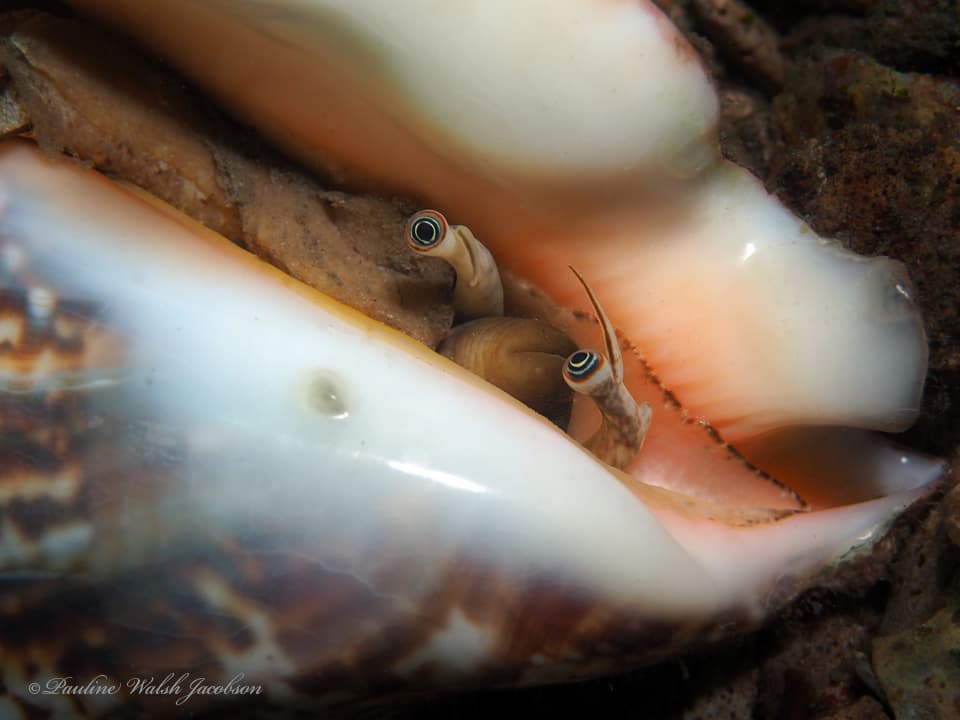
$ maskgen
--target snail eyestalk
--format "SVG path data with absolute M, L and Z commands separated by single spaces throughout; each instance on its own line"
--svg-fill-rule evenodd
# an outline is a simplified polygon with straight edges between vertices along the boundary
M 605 355 L 593 350 L 578 350 L 569 356 L 563 366 L 563 378 L 574 391 L 592 397 L 601 414 L 600 428 L 584 444 L 597 458 L 618 469 L 627 469 L 642 447 L 652 419 L 652 411 L 649 403 L 638 404 L 623 382 L 624 375 L 622 355 L 614 329 L 595 294 L 578 272 L 571 268 L 589 296 L 602 331 Z
M 406 239 L 409 247 L 420 254 L 445 259 L 456 271 L 456 284 L 454 290 L 454 303 L 458 323 L 479 318 L 502 316 L 504 308 L 502 283 L 497 266 L 490 252 L 473 234 L 467 227 L 460 225 L 450 225 L 442 214 L 434 210 L 422 210 L 411 217 L 407 224 Z

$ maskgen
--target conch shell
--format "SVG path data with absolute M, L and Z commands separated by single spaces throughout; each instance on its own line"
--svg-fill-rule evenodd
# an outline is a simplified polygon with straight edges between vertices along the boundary
M 477 685 L 529 684 L 588 677 L 660 659 L 757 624 L 840 562 L 867 552 L 899 513 L 930 493 L 943 473 L 943 463 L 891 448 L 866 432 L 812 429 L 771 438 L 763 433 L 799 424 L 902 428 L 913 418 L 927 358 L 923 330 L 901 267 L 887 260 L 863 260 L 820 241 L 747 176 L 719 160 L 711 140 L 717 102 L 695 56 L 648 2 L 491 3 L 482 17 L 466 18 L 473 3 L 299 2 L 119 3 L 77 0 L 132 28 L 267 132 L 282 135 L 303 159 L 337 168 L 345 179 L 417 194 L 477 230 L 501 262 L 565 299 L 571 262 L 588 278 L 623 331 L 627 387 L 655 413 L 643 450 L 624 473 L 607 466 L 544 418 L 426 347 L 302 285 L 153 199 L 14 141 L 0 147 L 0 570 L 0 660 L 6 692 L 0 710 L 69 715 L 176 711 L 172 698 L 132 690 L 130 680 L 173 673 L 254 692 L 190 697 L 189 712 L 220 703 L 331 710 L 385 694 Z M 561 113 L 524 155 L 504 132 L 524 125 L 484 121 L 516 87 L 494 84 L 520 67 Z M 621 85 L 626 60 L 643 56 L 664 85 Z M 576 72 L 540 85 L 562 47 L 585 51 Z M 66 676 L 118 688 L 114 694 L 44 692 Z M 595 343 L 597 327 L 568 313 L 557 321 L 579 346 Z M 762 473 L 722 439 L 718 431 L 768 453 Z M 424 45 L 409 17 L 462 30 Z M 633 111 L 649 106 L 653 125 L 634 131 Z M 588 112 L 595 108 L 619 122 L 607 133 Z M 832 344 L 847 331 L 859 340 L 848 353 Z M 578 438 L 593 420 L 582 412 L 570 429 Z M 491 51 L 506 26 L 515 42 Z M 428 88 L 424 67 L 434 68 L 442 82 Z M 570 135 L 583 132 L 599 143 L 576 145 Z M 236 58 L 262 58 L 238 73 Z M 849 394 L 839 392 L 851 378 L 864 381 Z M 602 48 L 579 42 L 596 34 Z M 597 93 L 597 108 L 579 103 Z

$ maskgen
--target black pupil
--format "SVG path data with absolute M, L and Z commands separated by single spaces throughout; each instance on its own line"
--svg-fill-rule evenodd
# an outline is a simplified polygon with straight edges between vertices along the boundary
M 428 217 L 417 220 L 413 225 L 412 232 L 414 242 L 419 246 L 428 247 L 437 243 L 440 238 L 440 226 L 438 220 Z
M 595 371 L 599 363 L 599 356 L 592 351 L 580 350 L 571 355 L 567 363 L 567 369 L 568 373 L 572 378 L 579 379 L 587 377 Z

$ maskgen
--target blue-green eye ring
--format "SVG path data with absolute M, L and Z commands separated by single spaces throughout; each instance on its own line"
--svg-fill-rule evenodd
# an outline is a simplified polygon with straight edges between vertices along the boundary
M 573 383 L 581 383 L 587 381 L 597 373 L 604 365 L 604 360 L 603 356 L 596 352 L 589 350 L 578 350 L 569 356 L 564 365 L 563 371 L 566 377 Z
M 422 251 L 431 249 L 440 243 L 446 234 L 448 228 L 447 221 L 441 213 L 433 210 L 423 210 L 411 217 L 407 225 L 407 242 L 411 248 Z

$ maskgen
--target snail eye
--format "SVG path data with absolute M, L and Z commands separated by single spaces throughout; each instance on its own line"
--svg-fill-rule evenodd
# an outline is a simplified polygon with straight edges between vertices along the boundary
M 407 232 L 407 242 L 414 250 L 429 250 L 440 243 L 447 231 L 447 223 L 445 219 L 440 213 L 430 210 L 424 210 L 414 215 L 408 223 Z
M 604 365 L 604 357 L 598 353 L 590 350 L 578 350 L 569 356 L 564 364 L 563 373 L 566 379 L 573 384 L 581 384 L 588 381 L 598 373 Z

